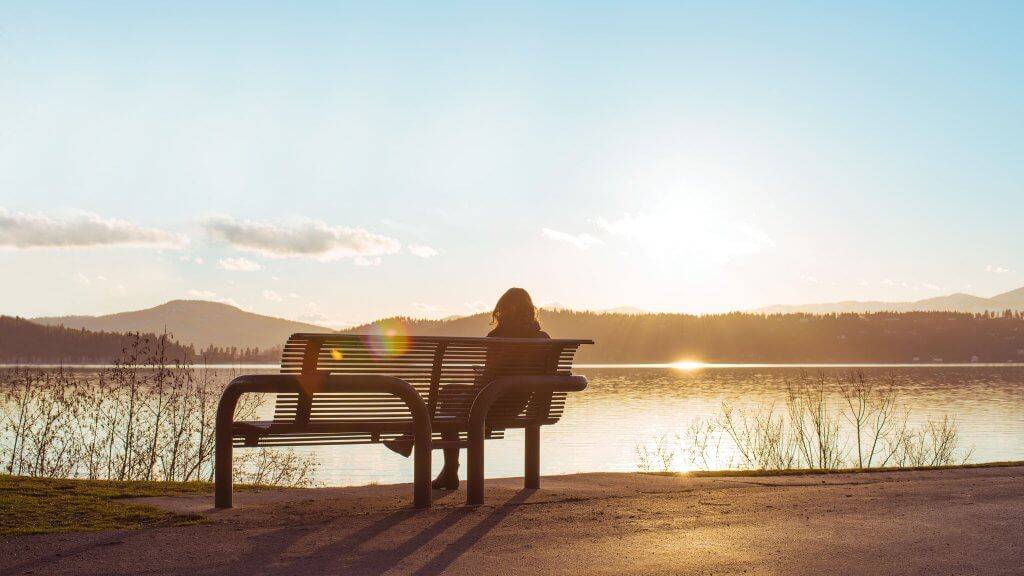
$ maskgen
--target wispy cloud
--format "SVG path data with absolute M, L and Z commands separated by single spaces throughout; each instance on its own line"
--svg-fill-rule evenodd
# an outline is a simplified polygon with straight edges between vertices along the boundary
M 83 212 L 67 217 L 55 218 L 44 215 L 12 212 L 0 207 L 0 247 L 19 249 L 48 248 L 55 249 L 112 246 L 146 246 L 162 248 L 180 248 L 188 242 L 187 236 L 159 229 L 140 226 L 124 220 L 102 217 L 96 214 Z
M 1003 275 L 1013 273 L 1011 269 L 1004 267 L 992 265 L 987 265 L 985 269 L 986 272 L 999 275 Z
M 280 294 L 273 290 L 264 290 L 262 294 L 265 299 L 270 301 L 279 302 L 283 301 L 283 297 Z
M 322 326 L 326 326 L 335 329 L 342 329 L 356 324 L 349 320 L 330 315 L 321 310 L 318 304 L 314 302 L 307 302 L 304 313 L 298 316 L 297 320 Z
M 86 286 L 101 290 L 113 295 L 119 296 L 123 296 L 127 294 L 127 289 L 122 283 L 109 280 L 105 275 L 90 276 L 81 272 L 78 272 L 71 276 L 75 282 L 82 286 Z
M 660 211 L 626 213 L 614 218 L 595 217 L 591 222 L 605 233 L 636 245 L 652 255 L 660 258 L 676 255 L 686 255 L 721 262 L 727 261 L 735 257 L 760 253 L 775 246 L 774 240 L 762 230 L 747 222 L 733 220 L 707 209 L 690 211 L 666 208 Z
M 490 311 L 492 308 L 485 302 L 477 300 L 478 301 L 474 301 L 466 302 L 462 305 L 472 313 L 476 313 Z
M 242 272 L 252 272 L 260 270 L 264 267 L 260 264 L 244 257 L 230 257 L 228 258 L 220 259 L 218 262 L 218 267 L 224 270 Z
M 236 219 L 226 216 L 206 218 L 202 225 L 209 236 L 215 240 L 226 243 L 240 250 L 254 252 L 271 258 L 307 258 L 325 261 L 335 260 L 343 258 L 372 257 L 397 253 L 401 250 L 401 244 L 397 239 L 371 232 L 364 229 L 329 225 L 323 221 L 304 219 L 294 219 L 284 223 L 260 222 Z
M 362 267 L 369 267 L 380 266 L 382 262 L 382 258 L 378 257 L 369 258 L 364 256 L 357 256 L 352 259 L 354 265 Z
M 603 244 L 601 239 L 587 233 L 574 234 L 544 227 L 541 231 L 543 236 L 554 241 L 567 243 L 574 246 L 579 249 L 585 250 L 593 246 Z
M 407 248 L 409 253 L 420 258 L 430 258 L 438 255 L 439 253 L 437 250 L 429 246 L 423 245 L 410 244 Z
M 232 306 L 239 307 L 239 304 L 234 299 L 221 296 L 215 292 L 207 290 L 189 289 L 186 294 L 191 298 L 217 302 L 227 304 Z

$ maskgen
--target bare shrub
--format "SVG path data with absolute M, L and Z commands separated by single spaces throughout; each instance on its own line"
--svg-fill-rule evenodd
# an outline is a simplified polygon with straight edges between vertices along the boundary
M 714 422 L 701 419 L 694 419 L 685 431 L 685 443 L 687 447 L 685 450 L 690 466 L 705 470 L 710 470 L 714 462 L 717 462 L 720 452 L 722 436 Z
M 771 405 L 751 410 L 739 409 L 724 402 L 716 418 L 694 420 L 685 430 L 683 450 L 691 465 L 707 470 L 721 463 L 722 442 L 737 456 L 724 467 L 761 470 L 805 468 L 819 470 L 856 468 L 939 466 L 965 463 L 974 450 L 962 448 L 957 421 L 946 415 L 940 420 L 929 420 L 917 427 L 911 426 L 909 409 L 901 405 L 892 377 L 874 382 L 858 372 L 839 377 L 833 383 L 838 390 L 838 399 L 830 390 L 829 382 L 823 374 L 815 378 L 802 377 L 788 386 L 785 407 L 782 411 Z M 638 470 L 645 471 L 668 470 L 677 449 L 669 447 L 667 437 L 662 435 L 652 447 L 637 445 Z
M 799 467 L 829 470 L 839 468 L 844 464 L 845 448 L 841 439 L 841 420 L 829 405 L 825 379 L 821 376 L 817 381 L 809 383 L 800 383 L 790 386 L 787 392 L 787 408 L 790 432 L 800 457 L 794 460 L 801 463 Z
M 792 467 L 797 455 L 795 441 L 782 415 L 777 415 L 773 405 L 751 412 L 735 409 L 724 402 L 718 420 L 718 424 L 732 441 L 740 457 L 742 467 L 761 470 L 787 468 Z
M 672 464 L 675 458 L 678 441 L 677 437 L 674 439 L 668 435 L 663 435 L 656 439 L 653 446 L 649 446 L 645 444 L 637 444 L 636 451 L 639 470 L 647 472 L 667 472 L 672 470 Z
M 91 373 L 62 369 L 13 368 L 0 371 L 0 461 L 6 473 L 33 476 L 128 480 L 213 480 L 216 408 L 223 385 L 210 371 L 168 357 L 169 338 L 165 335 L 153 339 L 133 334 L 119 359 L 110 367 Z M 311 455 L 261 450 L 243 451 L 234 461 L 238 480 L 263 484 L 310 485 L 318 461 Z M 236 419 L 254 419 L 260 407 L 260 397 L 244 394 L 236 409 Z

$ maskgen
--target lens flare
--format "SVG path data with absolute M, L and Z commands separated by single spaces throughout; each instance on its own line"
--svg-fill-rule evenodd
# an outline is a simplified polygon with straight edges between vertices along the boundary
M 409 349 L 410 343 L 406 328 L 399 320 L 385 320 L 375 325 L 372 332 L 364 338 L 364 346 L 376 357 L 387 357 L 404 355 Z

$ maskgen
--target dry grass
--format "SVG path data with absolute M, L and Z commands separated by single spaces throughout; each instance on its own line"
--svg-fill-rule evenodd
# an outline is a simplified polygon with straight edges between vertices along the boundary
M 1024 461 L 1007 461 L 1003 462 L 996 462 L 950 465 L 924 466 L 890 467 L 828 469 L 791 469 L 757 470 L 752 469 L 738 470 L 703 470 L 683 472 L 672 472 L 664 471 L 639 473 L 662 476 L 682 476 L 700 478 L 731 477 L 764 477 L 864 473 L 875 473 L 905 471 L 919 471 L 1007 467 L 1019 467 L 1024 466 Z
M 212 492 L 211 484 L 203 482 L 178 482 L 75 480 L 24 477 L 0 475 L 0 534 L 9 535 L 134 528 L 152 525 L 181 525 L 202 522 L 202 516 L 176 514 L 153 507 L 125 501 L 126 498 L 153 496 L 201 494 Z
M 204 521 L 203 516 L 192 514 L 177 514 L 154 507 L 126 501 L 131 498 L 159 496 L 180 496 L 212 494 L 213 486 L 210 482 L 130 481 L 63 479 L 0 475 L 0 535 L 9 535 L 129 529 L 151 526 L 173 526 L 200 523 Z M 265 489 L 271 487 L 258 485 L 236 485 L 235 490 Z

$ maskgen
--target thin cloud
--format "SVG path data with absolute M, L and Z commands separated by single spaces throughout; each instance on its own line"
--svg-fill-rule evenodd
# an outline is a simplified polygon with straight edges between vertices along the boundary
M 206 219 L 203 223 L 204 229 L 213 240 L 228 244 L 240 250 L 252 252 L 273 258 L 305 258 L 326 261 L 348 258 L 367 258 L 398 253 L 401 249 L 401 243 L 396 239 L 359 228 L 329 225 L 321 220 L 295 219 L 285 223 L 258 222 L 221 216 Z
M 661 258 L 682 255 L 697 257 L 719 262 L 726 262 L 735 257 L 760 253 L 775 247 L 775 241 L 762 230 L 747 222 L 735 221 L 709 210 L 687 212 L 667 209 L 655 212 L 626 213 L 611 219 L 600 217 L 590 220 L 599 229 L 610 236 L 618 237 L 643 249 L 650 255 Z
M 305 313 L 295 318 L 300 321 L 327 327 L 334 329 L 342 329 L 354 325 L 353 321 L 329 315 L 323 312 L 317 303 L 313 302 L 308 302 L 305 308 Z
M 220 296 L 215 292 L 206 290 L 190 289 L 187 292 L 188 296 L 192 298 L 201 300 L 212 301 L 238 307 L 240 306 L 234 299 Z
M 477 313 L 481 312 L 490 311 L 491 307 L 485 302 L 477 300 L 477 301 L 464 302 L 464 306 L 472 313 Z
M 379 257 L 369 258 L 362 256 L 355 256 L 352 261 L 354 265 L 362 267 L 371 267 L 380 266 L 383 260 Z
M 554 241 L 567 243 L 574 246 L 579 249 L 585 250 L 595 245 L 603 244 L 602 240 L 588 233 L 573 234 L 548 228 L 542 228 L 541 232 L 543 236 Z
M 273 290 L 264 290 L 262 294 L 265 299 L 270 301 L 279 302 L 283 301 L 283 297 L 280 294 Z
M 64 218 L 53 218 L 45 215 L 12 212 L 0 207 L 0 247 L 19 249 L 60 249 L 123 246 L 144 246 L 160 248 L 182 248 L 188 241 L 186 236 L 159 229 L 140 226 L 124 220 L 102 217 L 96 214 L 83 212 Z
M 1003 275 L 1013 273 L 1013 270 L 1004 267 L 992 265 L 988 265 L 985 269 L 986 272 L 999 275 Z
M 407 248 L 410 254 L 422 258 L 429 258 L 439 255 L 438 251 L 430 246 L 410 244 Z
M 228 258 L 220 259 L 218 262 L 218 267 L 224 270 L 242 272 L 252 272 L 260 270 L 264 267 L 261 264 L 243 257 L 230 257 Z

